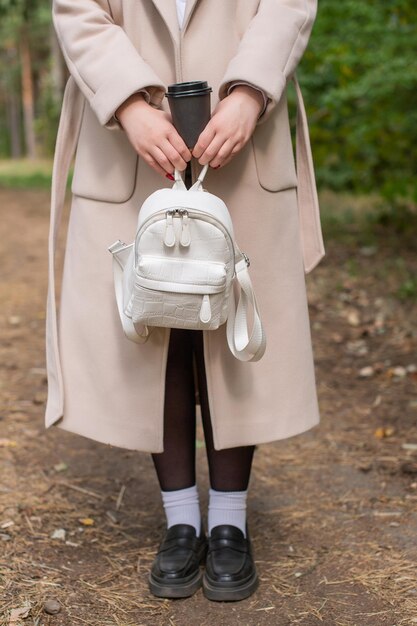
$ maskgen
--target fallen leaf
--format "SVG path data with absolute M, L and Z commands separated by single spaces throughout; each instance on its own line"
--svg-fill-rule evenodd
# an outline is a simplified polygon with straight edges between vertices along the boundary
M 14 521 L 10 520 L 1 524 L 0 528 L 3 529 L 9 528 L 9 527 L 14 525 Z
M 368 352 L 368 348 L 364 340 L 358 339 L 360 340 L 348 341 L 346 344 L 346 351 L 350 354 L 351 354 L 355 356 L 363 356 L 367 354 Z
M 0 447 L 13 447 L 13 448 L 17 446 L 17 442 L 13 440 L 2 438 L 0 438 Z
M 24 619 L 28 617 L 31 609 L 31 605 L 25 605 L 25 606 L 11 610 L 9 621 L 9 626 L 17 626 L 20 621 L 20 620 Z
M 347 320 L 349 324 L 350 325 L 356 327 L 360 325 L 360 317 L 358 312 L 354 308 L 347 313 Z
M 411 443 L 403 443 L 401 447 L 406 450 L 410 450 L 414 451 L 417 450 L 417 444 Z
M 391 426 L 386 426 L 388 427 L 378 427 L 374 432 L 374 436 L 380 439 L 392 436 L 395 432 L 395 428 Z
M 54 465 L 54 470 L 57 472 L 62 472 L 68 469 L 68 465 L 64 462 L 60 462 L 60 463 Z
M 361 368 L 361 370 L 359 372 L 359 376 L 363 378 L 371 377 L 374 373 L 374 370 L 372 366 L 368 366 Z
M 56 539 L 59 540 L 64 541 L 66 536 L 66 530 L 62 528 L 54 530 L 51 536 L 52 539 Z
M 382 400 L 382 396 L 381 395 L 377 395 L 371 406 L 374 408 L 380 405 Z
M 402 378 L 406 376 L 407 372 L 406 368 L 405 368 L 402 366 L 398 366 L 393 368 L 392 372 L 394 376 Z
M 12 325 L 19 325 L 21 322 L 21 317 L 16 315 L 13 315 L 8 318 L 9 323 Z

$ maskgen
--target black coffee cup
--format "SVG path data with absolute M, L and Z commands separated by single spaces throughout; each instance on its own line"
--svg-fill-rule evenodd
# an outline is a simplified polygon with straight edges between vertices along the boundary
M 211 116 L 210 103 L 210 92 L 213 90 L 208 85 L 207 81 L 193 81 L 189 82 L 176 83 L 169 85 L 167 93 L 165 94 L 168 99 L 173 124 L 177 131 L 183 139 L 188 148 L 192 149 L 197 142 L 199 136 L 209 121 Z

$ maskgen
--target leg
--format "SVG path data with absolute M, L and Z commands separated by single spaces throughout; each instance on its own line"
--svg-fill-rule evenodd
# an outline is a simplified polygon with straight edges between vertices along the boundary
M 188 488 L 195 484 L 195 439 L 196 435 L 195 412 L 195 395 L 193 371 L 192 337 L 190 332 L 182 329 L 172 329 L 167 361 L 164 418 L 164 452 L 151 454 L 154 463 L 161 489 L 165 491 L 170 491 Z
M 194 346 L 196 358 L 200 403 L 209 469 L 211 487 L 217 491 L 238 491 L 247 490 L 249 482 L 252 463 L 255 446 L 245 446 L 219 450 L 215 450 L 214 446 L 208 398 L 205 370 L 202 331 L 196 331 L 194 335 Z
M 258 578 L 252 552 L 252 547 L 246 522 L 246 497 L 255 446 L 245 446 L 215 451 L 212 431 L 205 371 L 202 331 L 194 334 L 194 341 L 197 369 L 200 401 L 211 485 L 210 493 L 208 523 L 209 541 L 203 585 L 204 594 L 208 599 L 218 601 L 234 601 L 246 598 L 254 592 L 258 585 Z
M 151 592 L 158 597 L 186 597 L 192 595 L 201 585 L 202 574 L 200 570 L 200 564 L 205 558 L 207 543 L 201 524 L 201 519 L 195 475 L 195 437 L 196 433 L 192 335 L 188 330 L 172 329 L 166 371 L 166 385 L 164 419 L 164 452 L 152 455 L 162 493 L 168 528 L 151 568 L 149 582 Z

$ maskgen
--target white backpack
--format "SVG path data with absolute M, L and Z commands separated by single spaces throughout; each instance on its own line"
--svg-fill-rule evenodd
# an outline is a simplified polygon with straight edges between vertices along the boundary
M 227 337 L 229 348 L 235 357 L 243 361 L 257 361 L 264 355 L 266 340 L 248 271 L 249 259 L 236 245 L 230 213 L 222 199 L 204 190 L 201 185 L 209 165 L 205 165 L 195 183 L 188 190 L 179 171 L 175 170 L 175 181 L 173 187 L 159 189 L 146 198 L 140 209 L 135 241 L 129 245 L 118 240 L 108 248 L 113 255 L 114 280 L 117 303 L 124 332 L 129 339 L 138 343 L 146 342 L 152 326 L 176 328 L 214 330 L 227 321 Z M 237 309 L 235 304 L 234 282 L 240 286 L 240 294 Z M 252 311 L 252 330 L 249 337 L 248 324 L 249 305 Z

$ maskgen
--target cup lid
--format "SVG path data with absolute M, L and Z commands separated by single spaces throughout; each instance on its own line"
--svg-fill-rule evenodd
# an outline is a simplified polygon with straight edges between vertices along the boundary
M 168 97 L 177 97 L 199 95 L 203 95 L 212 91 L 212 88 L 208 86 L 208 81 L 189 81 L 187 82 L 175 83 L 168 86 L 167 94 L 164 94 Z

